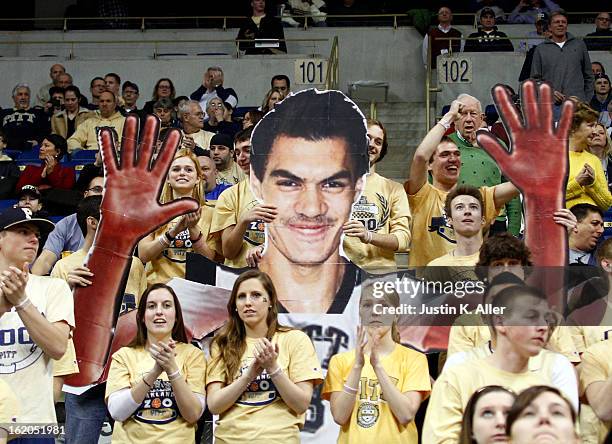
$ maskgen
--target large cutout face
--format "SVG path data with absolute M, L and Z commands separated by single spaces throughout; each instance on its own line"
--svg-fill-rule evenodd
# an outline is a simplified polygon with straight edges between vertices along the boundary
M 274 222 L 267 225 L 266 253 L 280 253 L 289 263 L 305 265 L 339 262 L 343 224 L 349 220 L 353 203 L 357 200 L 363 188 L 365 179 L 364 175 L 368 170 L 368 143 L 365 119 L 354 103 L 337 91 L 320 92 L 315 90 L 308 90 L 289 96 L 259 123 L 253 132 L 250 181 L 253 193 L 262 203 L 275 206 L 279 212 Z

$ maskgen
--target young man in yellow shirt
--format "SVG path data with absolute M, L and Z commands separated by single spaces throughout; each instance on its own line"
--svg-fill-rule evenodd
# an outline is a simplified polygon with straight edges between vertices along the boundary
M 448 226 L 445 215 L 444 205 L 447 194 L 457 186 L 461 165 L 461 152 L 453 141 L 443 135 L 452 122 L 458 119 L 463 105 L 454 100 L 449 111 L 427 134 L 417 149 L 410 168 L 410 177 L 404 186 L 408 195 L 412 216 L 411 231 L 413 235 L 409 262 L 410 266 L 419 267 L 425 266 L 434 259 L 444 255 L 456 247 L 455 235 L 452 228 Z M 484 203 L 482 211 L 485 225 L 491 224 L 503 206 L 520 192 L 510 181 L 496 186 L 480 188 Z M 427 181 L 429 171 L 433 180 L 431 184 Z

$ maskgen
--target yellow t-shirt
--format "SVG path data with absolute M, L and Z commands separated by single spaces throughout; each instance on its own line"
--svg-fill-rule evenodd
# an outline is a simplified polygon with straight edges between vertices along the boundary
M 410 230 L 410 223 L 411 215 L 407 197 L 402 185 L 374 173 L 366 175 L 366 186 L 358 202 L 353 205 L 350 219 L 362 222 L 368 231 L 379 234 L 393 234 L 397 238 L 399 246 L 396 251 L 401 252 L 407 251 L 411 237 Z M 363 242 L 355 237 L 344 236 L 343 247 L 346 255 L 350 260 L 361 268 L 371 271 L 378 269 L 382 272 L 396 270 L 395 251 L 386 250 Z
M 147 283 L 143 265 L 139 258 L 132 257 L 131 265 L 128 279 L 124 293 L 134 296 L 137 305 L 140 297 L 146 289 Z M 59 278 L 67 281 L 69 272 L 74 269 L 84 264 L 88 251 L 81 249 L 57 261 L 51 272 L 51 276 Z
M 0 424 L 8 424 L 17 423 L 17 420 L 19 412 L 19 401 L 11 388 L 4 380 L 0 379 Z
M 448 193 L 438 189 L 426 182 L 416 194 L 408 196 L 412 217 L 411 233 L 413 235 L 408 263 L 412 267 L 424 267 L 434 259 L 444 255 L 456 247 L 454 231 L 447 223 L 444 213 L 444 203 Z M 483 197 L 484 207 L 482 213 L 485 218 L 486 226 L 493 222 L 500 210 L 495 208 L 494 199 L 494 187 L 481 187 L 480 190 Z
M 56 423 L 56 418 L 53 397 L 53 373 L 54 361 L 49 357 L 33 342 L 17 312 L 13 309 L 0 317 L 0 329 L 3 333 L 3 340 L 0 346 L 0 378 L 16 391 L 21 407 L 19 422 L 28 423 Z M 74 329 L 73 296 L 66 282 L 60 279 L 29 274 L 25 292 L 28 298 L 50 323 L 64 322 Z
M 147 443 L 154 444 L 162 442 L 183 443 L 194 443 L 196 424 L 189 425 L 181 416 L 170 381 L 165 372 L 159 376 L 141 404 L 127 420 L 122 422 L 115 422 L 112 438 L 112 443 Z M 149 353 L 142 347 L 123 347 L 113 355 L 106 386 L 105 399 L 118 390 L 134 387 L 156 363 Z M 176 362 L 181 375 L 194 393 L 205 395 L 206 360 L 203 352 L 190 344 L 178 343 L 176 347 Z
M 210 142 L 212 138 L 215 134 L 204 130 L 199 130 L 198 132 L 189 134 L 188 135 L 182 131 L 184 137 L 191 137 L 194 141 L 196 145 L 205 150 L 209 150 L 210 146 Z
M 189 230 L 187 229 L 177 235 L 175 239 L 171 242 L 170 246 L 164 249 L 158 257 L 147 263 L 145 268 L 147 284 L 150 285 L 157 283 L 166 283 L 175 277 L 184 278 L 186 270 L 186 256 L 188 252 L 193 252 L 192 241 L 189 234 Z M 214 249 L 213 245 L 208 240 L 214 209 L 203 204 L 200 209 L 202 210 L 200 219 L 197 225 L 207 243 L 209 248 Z M 174 219 L 166 225 L 157 229 L 154 234 L 155 240 L 179 223 L 181 216 Z
M 575 205 L 585 203 L 597 206 L 605 212 L 612 204 L 612 196 L 609 191 L 605 174 L 600 160 L 594 155 L 586 151 L 579 152 L 569 151 L 569 177 L 566 190 L 566 207 L 570 208 Z M 589 164 L 594 169 L 595 175 L 595 179 L 592 185 L 583 187 L 577 182 L 575 178 L 583 167 L 585 163 Z
M 582 353 L 591 346 L 599 342 L 612 338 L 612 325 L 607 326 L 574 326 L 568 327 L 570 331 L 578 353 Z
M 290 410 L 278 393 L 273 382 L 265 371 L 251 383 L 232 407 L 220 414 L 215 431 L 215 444 L 231 444 L 260 442 L 295 444 L 300 442 L 299 431 L 305 420 L 305 414 L 299 415 Z M 306 334 L 297 329 L 284 332 L 276 332 L 271 341 L 278 344 L 279 348 L 277 363 L 294 383 L 309 381 L 319 384 L 322 380 L 322 371 L 312 343 Z M 226 383 L 223 364 L 211 362 L 219 352 L 213 347 L 207 373 L 207 384 L 214 382 Z M 241 367 L 234 379 L 239 378 L 243 371 L 246 371 L 254 359 L 253 352 L 256 339 L 246 338 L 247 348 L 241 359 Z
M 237 163 L 230 159 L 229 164 L 227 169 L 223 170 L 217 170 L 217 174 L 216 181 L 217 184 L 223 184 L 234 185 L 246 179 L 247 177 Z
M 608 380 L 612 375 L 612 341 L 606 340 L 597 343 L 589 347 L 582 355 L 582 361 L 578 369 L 580 384 L 580 395 L 583 397 L 588 386 L 595 382 Z M 612 428 L 612 421 L 602 422 L 593 414 L 592 419 L 595 423 L 591 423 L 592 427 L 598 422 L 597 432 L 598 438 L 598 442 L 603 442 L 608 433 Z M 581 427 L 583 423 L 581 414 Z
M 66 351 L 62 358 L 53 362 L 53 376 L 56 377 L 65 376 L 74 374 L 79 373 L 79 369 L 77 361 L 75 347 L 72 338 L 69 338 Z
M 548 384 L 548 378 L 541 374 L 528 371 L 523 373 L 511 373 L 493 367 L 484 359 L 474 359 L 444 370 L 434 385 L 427 410 L 422 434 L 423 444 L 443 444 L 457 443 L 461 429 L 462 416 L 467 402 L 474 392 L 483 387 L 490 385 L 500 385 L 518 392 L 531 386 Z
M 363 443 L 376 441 L 387 444 L 418 443 L 418 433 L 414 420 L 405 426 L 398 423 L 384 398 L 376 374 L 367 357 L 362 371 L 358 389 L 359 393 L 349 422 L 342 427 L 337 442 L 341 444 Z M 413 391 L 421 392 L 422 399 L 426 398 L 431 390 L 427 359 L 423 354 L 398 344 L 392 352 L 383 358 L 382 363 L 386 373 L 402 393 Z M 355 359 L 355 350 L 332 356 L 321 395 L 323 399 L 330 400 L 332 392 L 341 392 L 352 369 Z
M 251 191 L 248 177 L 246 179 L 227 189 L 220 195 L 215 207 L 215 210 L 210 229 L 210 235 L 209 240 L 216 241 L 217 249 L 217 253 L 223 254 L 220 250 L 221 240 L 220 241 L 222 231 L 231 226 L 236 225 L 242 214 L 250 210 L 259 203 Z M 243 237 L 243 241 L 242 246 L 238 254 L 235 258 L 231 259 L 226 258 L 224 264 L 234 268 L 243 268 L 247 266 L 246 259 L 246 255 L 249 249 L 264 243 L 265 239 L 265 225 L 263 221 L 255 221 L 250 223 Z
M 458 317 L 450 330 L 447 354 L 449 356 L 457 352 L 468 351 L 473 348 L 477 348 L 487 343 L 491 340 L 491 335 L 489 327 L 485 323 L 480 315 L 470 313 Z M 546 346 L 546 349 L 562 354 L 574 363 L 580 362 L 580 358 L 575 346 L 570 327 L 564 326 L 557 326 L 553 332 Z

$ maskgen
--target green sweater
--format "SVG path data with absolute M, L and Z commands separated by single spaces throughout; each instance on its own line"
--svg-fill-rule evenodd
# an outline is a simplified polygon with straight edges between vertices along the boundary
M 458 183 L 470 185 L 477 187 L 486 186 L 494 186 L 507 181 L 503 176 L 500 169 L 494 160 L 484 149 L 470 145 L 455 132 L 449 136 L 458 147 L 461 153 L 462 164 Z M 506 204 L 505 211 L 508 217 L 508 231 L 514 235 L 519 235 L 521 226 L 521 203 L 518 196 Z M 502 215 L 497 219 L 502 221 L 506 218 L 502 210 Z M 504 146 L 504 142 L 498 141 Z

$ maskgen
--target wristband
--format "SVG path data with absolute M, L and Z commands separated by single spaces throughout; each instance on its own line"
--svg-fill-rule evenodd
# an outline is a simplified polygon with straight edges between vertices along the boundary
M 165 248 L 170 246 L 170 244 L 164 235 L 162 235 L 157 238 L 158 242 Z
M 177 369 L 176 371 L 172 373 L 167 375 L 169 380 L 171 381 L 175 379 L 177 379 L 176 375 L 180 376 L 180 370 Z
M 164 235 L 168 242 L 169 243 L 173 242 L 175 239 L 175 237 L 171 236 L 169 230 L 165 232 Z
M 268 375 L 270 378 L 274 378 L 272 377 L 276 376 L 282 372 L 282 368 L 280 366 L 278 369 L 271 373 L 268 373 Z
M 150 388 L 151 390 L 152 386 L 152 385 L 147 382 L 144 376 L 143 376 L 142 380 L 146 386 Z
M 31 302 L 29 298 L 27 296 L 22 302 L 17 305 L 14 306 L 14 307 L 16 311 L 20 311 L 24 310 L 27 306 L 31 305 Z
M 372 232 L 368 231 L 366 231 L 366 235 L 364 241 L 365 244 L 370 244 L 372 240 L 373 234 L 372 236 Z
M 357 395 L 359 389 L 351 387 L 345 384 L 343 386 L 343 391 L 348 394 L 353 395 Z
M 447 122 L 443 120 L 439 120 L 441 121 L 436 122 L 441 125 L 447 130 L 449 129 L 451 125 Z
M 200 232 L 196 239 L 192 239 L 192 244 L 194 244 L 198 242 L 202 239 L 203 235 L 203 233 L 201 230 Z

